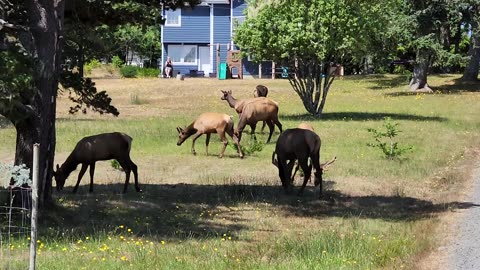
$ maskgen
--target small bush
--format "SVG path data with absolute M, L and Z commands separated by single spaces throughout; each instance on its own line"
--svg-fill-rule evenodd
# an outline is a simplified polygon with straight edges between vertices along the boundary
M 121 58 L 117 56 L 113 56 L 112 61 L 112 66 L 116 68 L 119 68 L 123 66 L 123 62 Z
M 160 70 L 156 68 L 139 68 L 137 71 L 137 75 L 140 77 L 158 77 L 160 73 Z
M 385 117 L 385 121 L 383 125 L 386 130 L 385 132 L 381 131 L 377 131 L 376 129 L 370 128 L 366 130 L 371 133 L 372 133 L 374 138 L 376 142 L 374 143 L 367 143 L 368 146 L 381 149 L 386 158 L 391 160 L 395 159 L 399 159 L 403 154 L 409 152 L 413 150 L 413 147 L 407 147 L 401 148 L 398 146 L 398 142 L 394 142 L 393 138 L 397 136 L 401 131 L 397 128 L 399 124 L 397 123 L 393 123 L 391 117 Z M 382 141 L 387 138 L 387 141 Z
M 119 163 L 116 159 L 112 159 L 110 162 L 112 168 L 116 170 L 122 170 L 122 169 Z
M 256 140 L 252 135 L 250 139 L 247 144 L 243 144 L 241 145 L 241 149 L 245 156 L 246 155 L 250 155 L 256 152 L 261 152 L 263 149 L 265 145 L 265 144 Z M 237 146 L 232 143 L 227 144 L 233 149 L 236 151 L 237 151 Z
M 130 96 L 130 104 L 135 105 L 139 105 L 143 103 L 138 94 L 134 93 L 131 93 Z
M 134 66 L 124 66 L 120 68 L 120 72 L 123 77 L 128 78 L 133 78 L 137 76 L 139 67 Z
M 101 66 L 102 65 L 100 61 L 96 59 L 92 59 L 92 60 L 85 64 L 84 65 L 84 72 L 86 75 L 91 74 L 92 70 Z

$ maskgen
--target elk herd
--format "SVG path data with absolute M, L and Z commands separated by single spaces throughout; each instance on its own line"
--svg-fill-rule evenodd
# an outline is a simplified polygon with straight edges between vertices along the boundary
M 292 193 L 294 177 L 300 166 L 304 175 L 303 183 L 298 194 L 302 194 L 311 176 L 312 168 L 315 169 L 314 176 L 315 195 L 322 196 L 322 180 L 323 171 L 336 160 L 336 157 L 324 164 L 320 164 L 320 150 L 321 142 L 320 138 L 309 123 L 302 123 L 296 128 L 283 130 L 278 117 L 279 107 L 278 103 L 267 97 L 269 88 L 259 84 L 255 89 L 253 98 L 238 100 L 233 97 L 231 90 L 221 90 L 222 94 L 221 99 L 226 101 L 230 107 L 236 111 L 239 117 L 239 121 L 235 129 L 233 117 L 227 114 L 212 112 L 206 112 L 197 117 L 192 123 L 184 128 L 177 127 L 178 137 L 177 145 L 180 146 L 187 138 L 192 137 L 191 153 L 196 155 L 195 142 L 200 136 L 206 134 L 206 152 L 207 156 L 211 133 L 217 133 L 224 144 L 218 157 L 222 158 L 228 143 L 226 133 L 231 137 L 236 147 L 240 158 L 244 157 L 240 143 L 243 131 L 247 125 L 251 127 L 251 133 L 255 139 L 256 124 L 263 121 L 262 132 L 266 125 L 269 129 L 269 135 L 266 143 L 270 141 L 276 125 L 280 132 L 272 157 L 272 164 L 277 167 L 280 179 L 283 187 L 287 193 Z M 93 192 L 93 179 L 96 161 L 116 159 L 126 174 L 126 178 L 123 190 L 124 194 L 129 186 L 130 172 L 134 174 L 136 192 L 141 192 L 138 181 L 137 165 L 130 158 L 132 138 L 126 134 L 115 132 L 113 133 L 105 133 L 87 137 L 80 140 L 72 152 L 60 167 L 57 163 L 54 173 L 57 190 L 62 190 L 68 176 L 81 164 L 81 168 L 73 193 L 77 191 L 80 182 L 88 167 L 90 167 L 90 184 L 89 191 Z

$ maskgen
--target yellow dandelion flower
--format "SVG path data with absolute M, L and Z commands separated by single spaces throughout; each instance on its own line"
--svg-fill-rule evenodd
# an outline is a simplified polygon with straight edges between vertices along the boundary
M 126 256 L 123 256 L 119 259 L 122 261 L 127 261 L 128 260 Z
M 120 225 L 119 228 L 122 229 L 124 228 L 124 225 Z
M 87 237 L 85 237 L 86 240 L 90 240 L 89 239 L 88 235 Z
M 165 243 L 165 241 L 162 240 L 161 243 L 163 246 Z
M 127 230 L 128 232 L 132 232 L 131 228 L 128 228 Z

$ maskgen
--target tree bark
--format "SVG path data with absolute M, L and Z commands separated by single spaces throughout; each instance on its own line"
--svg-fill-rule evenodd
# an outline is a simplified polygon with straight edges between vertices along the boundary
M 469 81 L 473 82 L 478 81 L 479 66 L 480 56 L 480 35 L 479 20 L 480 14 L 474 14 L 472 22 L 472 35 L 469 49 L 468 54 L 470 57 L 469 61 L 466 67 L 463 75 L 461 79 L 463 81 Z
M 15 164 L 25 164 L 32 169 L 33 143 L 40 143 L 39 172 L 39 193 L 40 205 L 44 205 L 51 202 L 51 193 L 53 170 L 53 164 L 55 149 L 55 129 L 56 99 L 60 70 L 60 65 L 63 28 L 64 0 L 26 0 L 25 4 L 29 15 L 29 24 L 33 40 L 33 50 L 32 55 L 34 55 L 37 63 L 33 77 L 35 86 L 38 91 L 31 105 L 33 109 L 32 114 L 27 118 L 15 124 L 17 132 L 17 146 L 15 160 Z
M 429 64 L 429 55 L 426 49 L 418 49 L 416 57 L 416 62 L 414 65 L 414 69 L 412 78 L 410 82 L 410 91 L 429 92 L 433 91 L 429 87 L 427 81 L 427 76 Z

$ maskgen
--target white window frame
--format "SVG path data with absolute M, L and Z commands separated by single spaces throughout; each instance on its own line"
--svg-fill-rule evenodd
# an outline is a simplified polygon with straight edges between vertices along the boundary
M 168 45 L 168 56 L 171 57 L 173 65 L 198 65 L 198 46 L 196 45 Z M 195 62 L 184 62 L 184 57 L 186 52 L 190 52 L 192 47 L 193 48 L 194 48 L 195 55 L 194 60 L 195 58 Z M 178 57 L 177 56 L 172 54 L 172 53 L 175 49 L 176 48 L 181 48 L 181 52 L 180 61 L 178 61 Z
M 165 26 L 181 27 L 181 10 L 182 9 L 178 8 L 175 10 L 171 9 L 167 10 L 165 10 L 165 18 L 166 18 L 165 22 Z M 170 19 L 173 17 L 178 17 L 178 21 L 175 23 L 169 22 L 169 17 Z

